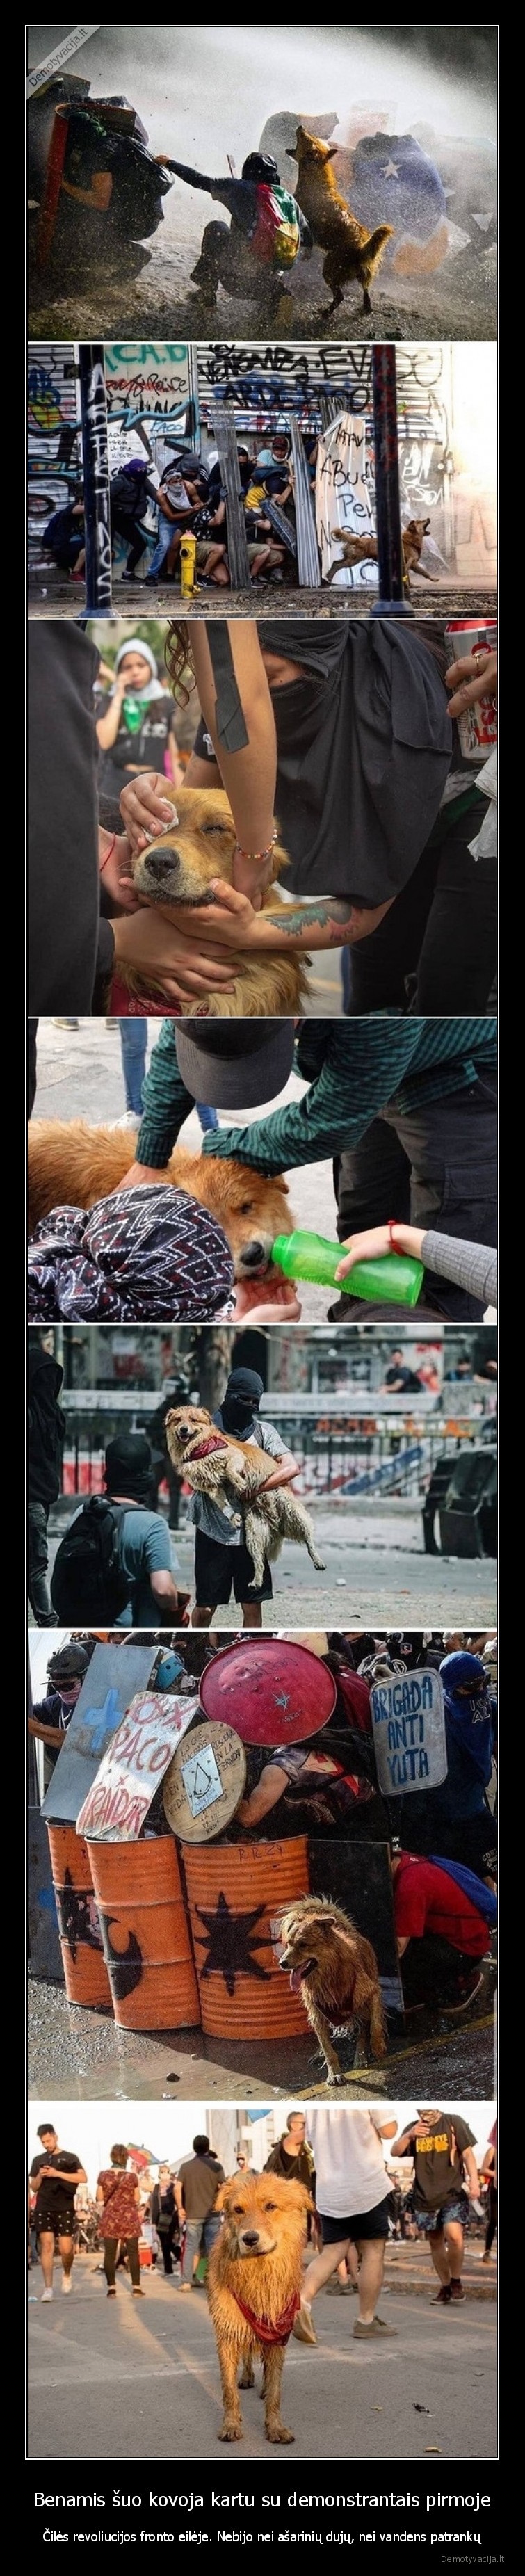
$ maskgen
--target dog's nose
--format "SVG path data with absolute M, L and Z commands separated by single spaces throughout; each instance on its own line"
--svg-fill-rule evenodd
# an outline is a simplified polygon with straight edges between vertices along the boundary
M 256 1269 L 267 1261 L 266 1247 L 262 1241 L 254 1239 L 247 1244 L 243 1246 L 241 1256 L 243 1267 Z
M 160 845 L 154 847 L 148 852 L 147 865 L 149 874 L 154 876 L 160 883 L 165 882 L 168 877 L 173 877 L 177 872 L 180 866 L 180 857 L 177 849 L 170 845 L 168 849 Z
M 259 2233 L 256 2231 L 252 2231 L 248 2232 L 243 2232 L 242 2242 L 247 2246 L 257 2246 L 259 2242 Z

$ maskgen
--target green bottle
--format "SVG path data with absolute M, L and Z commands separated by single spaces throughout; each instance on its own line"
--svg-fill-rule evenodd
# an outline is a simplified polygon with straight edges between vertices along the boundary
M 294 1231 L 289 1237 L 281 1235 L 274 1241 L 271 1258 L 274 1265 L 295 1281 L 303 1280 L 329 1286 L 336 1284 L 341 1292 L 370 1301 L 403 1304 L 410 1308 L 416 1307 L 424 1276 L 424 1266 L 418 1259 L 393 1253 L 381 1258 L 361 1261 L 343 1280 L 336 1281 L 336 1272 L 345 1248 L 340 1244 L 327 1241 L 315 1232 Z

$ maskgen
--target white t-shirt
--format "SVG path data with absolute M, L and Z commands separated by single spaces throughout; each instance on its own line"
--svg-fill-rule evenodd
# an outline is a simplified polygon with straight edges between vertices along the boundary
M 367 2212 L 378 2205 L 391 2191 L 392 2185 L 386 2172 L 379 2128 L 392 2116 L 382 2103 L 380 2109 L 350 2108 L 344 2105 L 308 2106 L 306 2113 L 306 2135 L 313 2154 L 316 2172 L 316 2201 L 320 2213 L 332 2217 L 348 2217 Z

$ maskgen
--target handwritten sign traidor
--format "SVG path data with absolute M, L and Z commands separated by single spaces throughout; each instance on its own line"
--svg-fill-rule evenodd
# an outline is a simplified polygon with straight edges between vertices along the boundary
M 412 1790 L 439 1786 L 446 1777 L 448 1768 L 445 1730 L 443 1686 L 439 1672 L 421 1669 L 410 1675 L 395 1675 L 373 1685 L 370 1696 L 378 1785 L 385 1795 L 406 1793 Z
M 158 1693 L 136 1694 L 103 1759 L 76 1821 L 76 1831 L 95 1841 L 135 1841 L 139 1835 L 159 1783 L 168 1767 L 176 1746 L 186 1731 L 198 1705 L 196 1698 Z

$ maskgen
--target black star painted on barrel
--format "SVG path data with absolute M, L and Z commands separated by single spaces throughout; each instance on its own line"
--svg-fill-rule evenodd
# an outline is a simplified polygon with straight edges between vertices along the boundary
M 202 1977 L 208 1977 L 215 1973 L 223 1976 L 227 1993 L 234 1997 L 236 1976 L 243 1974 L 265 1983 L 270 1972 L 254 1958 L 254 1951 L 262 1947 L 273 1948 L 270 1939 L 256 1930 L 265 1916 L 266 1908 L 262 1905 L 248 1913 L 231 1912 L 225 1895 L 221 1891 L 214 1914 L 197 1906 L 196 1911 L 205 1928 L 204 1935 L 196 1935 L 197 1947 L 208 1952 L 199 1967 Z

